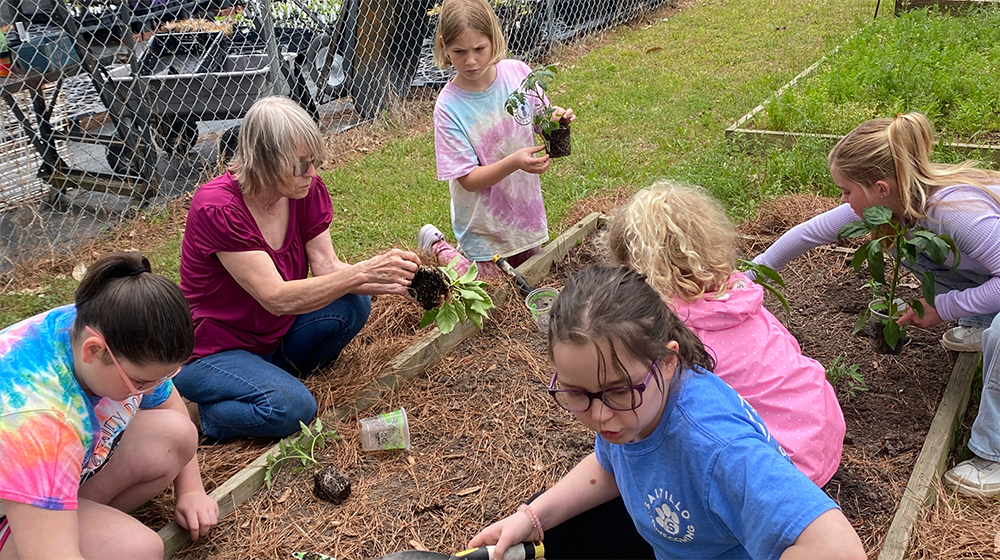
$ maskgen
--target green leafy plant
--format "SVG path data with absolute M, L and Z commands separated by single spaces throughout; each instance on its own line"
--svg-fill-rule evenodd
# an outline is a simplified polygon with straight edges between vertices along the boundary
M 872 206 L 864 210 L 863 220 L 850 223 L 842 227 L 838 234 L 840 240 L 870 235 L 870 239 L 857 249 L 852 260 L 852 266 L 859 274 L 866 264 L 872 280 L 865 284 L 873 289 L 873 303 L 861 311 L 854 327 L 854 333 L 858 333 L 869 319 L 876 317 L 882 325 L 882 336 L 890 349 L 895 350 L 906 329 L 895 324 L 908 305 L 920 318 L 925 314 L 921 299 L 914 298 L 904 301 L 899 298 L 899 286 L 904 262 L 913 265 L 919 254 L 924 253 L 937 264 L 944 265 L 950 252 L 954 257 L 953 270 L 960 264 L 960 254 L 953 240 L 948 235 L 939 235 L 926 229 L 893 219 L 892 212 L 884 206 Z M 933 306 L 935 293 L 933 272 L 926 271 L 921 274 L 921 292 L 924 300 Z M 877 318 L 875 311 L 889 318 Z M 886 260 L 890 261 L 887 275 Z
M 835 387 L 842 378 L 847 378 L 847 391 L 849 396 L 853 397 L 859 392 L 863 392 L 868 390 L 866 382 L 857 364 L 846 364 L 843 360 L 843 356 L 837 355 L 826 368 L 826 379 Z
M 536 127 L 542 134 L 547 150 L 550 148 L 548 136 L 562 125 L 559 120 L 553 120 L 555 109 L 548 100 L 546 93 L 549 87 L 550 80 L 554 78 L 556 70 L 555 65 L 538 66 L 526 76 L 519 87 L 511 93 L 505 103 L 505 109 L 519 124 L 526 125 L 530 124 Z M 534 111 L 531 111 L 532 99 L 537 101 Z
M 434 322 L 443 335 L 449 333 L 459 324 L 468 320 L 481 330 L 483 326 L 484 319 L 488 318 L 488 310 L 495 307 L 492 299 L 485 290 L 486 283 L 476 280 L 478 273 L 478 268 L 475 262 L 470 263 L 469 268 L 463 275 L 459 275 L 455 268 L 461 257 L 455 257 L 443 271 L 448 279 L 448 292 L 442 304 L 435 309 L 426 310 L 417 328 L 422 328 Z
M 787 312 L 791 311 L 789 303 L 779 288 L 784 288 L 785 284 L 779 273 L 768 266 L 744 259 L 737 260 L 737 268 L 743 272 L 752 271 L 755 276 L 753 280 L 776 297 Z
M 267 465 L 264 473 L 266 486 L 271 489 L 274 474 L 280 466 L 289 461 L 300 462 L 293 471 L 293 475 L 311 466 L 318 467 L 319 463 L 315 456 L 316 452 L 324 448 L 329 440 L 336 440 L 341 438 L 334 430 L 324 431 L 321 420 L 317 418 L 312 429 L 300 421 L 301 432 L 298 438 L 291 440 L 282 440 L 279 444 L 279 449 L 278 453 L 267 458 Z

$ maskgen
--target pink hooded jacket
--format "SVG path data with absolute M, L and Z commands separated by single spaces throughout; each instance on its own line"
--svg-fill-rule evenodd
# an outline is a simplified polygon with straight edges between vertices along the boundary
M 698 335 L 717 362 L 715 373 L 737 391 L 762 417 L 771 433 L 782 446 L 799 469 L 819 486 L 827 484 L 839 466 L 845 429 L 845 421 L 833 387 L 826 380 L 824 367 L 818 362 L 802 355 L 798 342 L 763 304 L 763 288 L 736 271 L 729 280 L 732 286 L 721 298 L 715 292 L 691 302 L 675 297 L 670 305 L 680 319 Z

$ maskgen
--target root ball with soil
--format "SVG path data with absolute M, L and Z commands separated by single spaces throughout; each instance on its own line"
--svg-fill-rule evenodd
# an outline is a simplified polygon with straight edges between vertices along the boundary
M 447 278 L 443 271 L 436 267 L 420 267 L 416 273 L 408 289 L 409 294 L 420 303 L 425 310 L 430 310 L 439 306 L 449 294 L 449 288 Z

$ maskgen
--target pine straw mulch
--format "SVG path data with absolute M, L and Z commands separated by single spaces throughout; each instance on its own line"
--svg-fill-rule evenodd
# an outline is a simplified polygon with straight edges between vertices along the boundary
M 356 418 L 336 424 L 327 414 L 323 425 L 336 429 L 342 438 L 323 453 L 324 464 L 333 464 L 352 481 L 353 495 L 338 507 L 313 498 L 310 472 L 292 476 L 288 469 L 282 471 L 271 490 L 261 490 L 220 523 L 207 539 L 186 546 L 175 558 L 287 558 L 292 551 L 321 552 L 345 560 L 377 557 L 402 549 L 459 550 L 482 527 L 511 511 L 529 495 L 554 483 L 593 449 L 593 436 L 569 414 L 555 412 L 544 389 L 550 378 L 547 343 L 517 298 L 497 307 L 484 332 L 462 343 L 449 357 L 369 408 L 365 415 L 406 407 L 413 448 L 408 452 L 361 453 Z M 371 352 L 390 357 L 417 338 L 407 336 L 418 318 L 415 312 L 393 324 L 405 324 L 404 332 L 387 333 L 376 322 L 362 332 L 360 344 L 352 343 L 334 369 L 310 386 L 320 401 L 321 410 L 361 387 L 367 375 L 359 358 L 363 346 L 385 346 Z M 590 237 L 538 285 L 562 286 L 567 275 L 598 259 L 594 236 Z M 248 445 L 242 442 L 202 449 L 207 480 L 223 479 L 220 472 L 242 462 L 227 448 Z M 162 525 L 171 517 L 172 497 L 165 494 L 138 515 L 154 528 Z M 338 373 L 351 372 L 351 381 Z
M 907 556 L 908 560 L 945 560 L 994 559 L 1000 557 L 1000 501 L 993 499 L 959 497 L 937 484 L 934 502 L 924 510 L 920 520 L 915 524 L 911 539 L 911 546 Z

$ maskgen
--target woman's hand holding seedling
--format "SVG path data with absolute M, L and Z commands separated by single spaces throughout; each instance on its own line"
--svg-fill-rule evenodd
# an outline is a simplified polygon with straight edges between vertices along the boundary
M 911 324 L 921 328 L 930 328 L 939 324 L 944 321 L 940 316 L 935 307 L 929 304 L 925 299 L 921 298 L 920 301 L 923 307 L 923 317 L 919 316 L 912 308 L 908 308 L 904 314 L 896 321 L 900 327 Z

